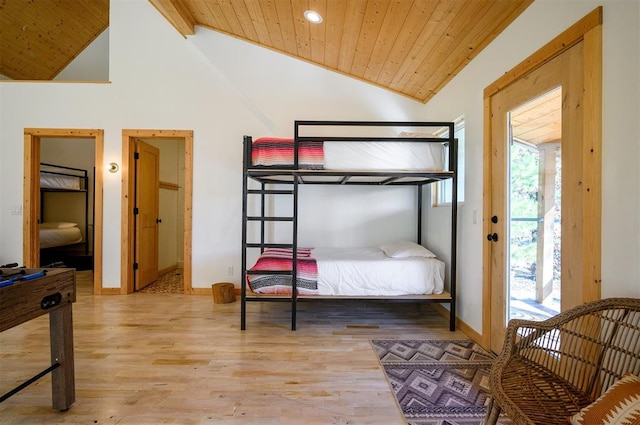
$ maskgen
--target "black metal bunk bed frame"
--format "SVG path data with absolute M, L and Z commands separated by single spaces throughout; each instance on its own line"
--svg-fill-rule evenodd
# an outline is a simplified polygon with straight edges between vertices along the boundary
M 77 178 L 81 182 L 80 189 L 40 187 L 40 220 L 44 220 L 45 204 L 45 193 L 80 193 L 84 194 L 84 240 L 73 245 L 83 244 L 86 256 L 89 252 L 89 235 L 88 231 L 89 225 L 88 215 L 89 209 L 89 195 L 88 191 L 89 187 L 88 170 L 48 163 L 40 163 L 41 166 L 51 167 L 58 170 L 68 170 L 68 173 L 50 170 L 41 170 L 41 172 L 54 175 Z
M 242 279 L 241 286 L 241 329 L 246 330 L 247 302 L 291 302 L 291 329 L 296 331 L 297 302 L 320 300 L 374 300 L 404 302 L 437 303 L 449 304 L 449 329 L 454 332 L 456 326 L 457 244 L 457 141 L 454 137 L 454 123 L 450 122 L 349 121 L 294 121 L 293 166 L 252 166 L 252 136 L 244 136 L 243 159 Z M 448 179 L 452 180 L 450 267 L 450 288 L 448 296 L 349 297 L 331 296 L 306 296 L 297 294 L 298 200 L 298 192 L 300 184 L 343 185 L 415 186 L 417 194 L 417 243 L 422 242 L 422 216 L 423 186 Z M 448 143 L 448 171 L 352 171 L 299 169 L 299 143 L 306 141 L 360 142 L 373 141 Z M 261 295 L 250 295 L 247 290 L 247 275 L 266 273 L 262 271 L 250 271 L 247 266 L 247 250 L 259 249 L 261 254 L 266 248 L 284 248 L 292 250 L 292 269 L 285 271 L 271 271 L 267 273 L 291 276 L 292 286 L 291 296 Z M 302 126 L 389 127 L 435 127 L 448 129 L 448 137 L 348 137 L 300 136 L 300 130 Z M 265 242 L 265 225 L 271 222 L 292 222 L 291 244 Z M 292 216 L 268 216 L 265 207 L 267 196 L 292 196 Z M 248 224 L 252 220 L 260 223 L 260 242 L 248 242 Z M 260 216 L 248 216 L 248 198 L 257 195 L 260 199 Z M 305 180 L 309 177 L 343 177 L 338 180 Z M 293 186 L 288 189 L 276 189 L 266 188 L 269 184 Z M 250 179 L 260 183 L 260 189 L 249 189 Z M 384 178 L 376 181 L 350 180 L 354 178 Z

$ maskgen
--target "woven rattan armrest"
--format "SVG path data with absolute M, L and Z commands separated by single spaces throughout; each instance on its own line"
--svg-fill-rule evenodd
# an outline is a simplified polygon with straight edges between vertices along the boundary
M 594 400 L 626 372 L 640 373 L 640 346 L 638 334 L 640 330 L 640 300 L 628 298 L 611 298 L 576 307 L 544 321 L 511 320 L 508 326 L 502 352 L 493 364 L 490 375 L 490 383 L 492 400 L 486 423 L 493 424 L 502 410 L 515 424 L 559 424 L 568 422 L 567 418 Z

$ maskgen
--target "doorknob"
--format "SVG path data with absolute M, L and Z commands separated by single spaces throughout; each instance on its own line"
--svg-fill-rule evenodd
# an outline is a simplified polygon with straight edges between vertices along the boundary
M 498 235 L 497 233 L 487 234 L 487 240 L 495 242 L 499 241 L 498 240 Z
M 495 215 L 491 217 L 491 222 L 495 224 L 498 223 L 498 217 Z

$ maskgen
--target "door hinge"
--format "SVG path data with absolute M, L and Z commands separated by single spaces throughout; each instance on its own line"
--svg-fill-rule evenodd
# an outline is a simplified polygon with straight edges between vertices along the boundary
M 134 262 L 133 265 L 133 270 L 137 270 L 139 267 L 138 263 L 136 262 Z
M 138 158 L 140 157 L 139 152 L 134 152 L 134 159 L 136 160 L 140 159 Z
M 134 215 L 138 215 L 139 214 L 139 210 L 138 207 L 134 207 L 133 212 Z

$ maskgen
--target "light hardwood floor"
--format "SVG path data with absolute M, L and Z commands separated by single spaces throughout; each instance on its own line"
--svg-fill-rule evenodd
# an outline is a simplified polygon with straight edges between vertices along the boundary
M 390 425 L 405 424 L 370 343 L 370 339 L 398 339 L 467 338 L 461 331 L 449 332 L 447 320 L 427 305 L 363 303 L 306 303 L 299 306 L 298 331 L 291 332 L 287 305 L 278 303 L 253 303 L 248 305 L 247 331 L 240 331 L 240 302 L 214 305 L 212 296 L 165 294 L 143 294 L 94 296 L 85 280 L 79 278 L 77 302 L 73 305 L 76 388 L 76 401 L 67 412 L 55 412 L 51 406 L 51 381 L 49 375 L 0 404 L 0 424 L 116 424 L 120 425 L 173 424 L 249 424 L 272 425 L 331 424 L 342 425 L 369 424 Z M 0 333 L 0 393 L 4 393 L 49 366 L 48 320 L 45 316 Z

